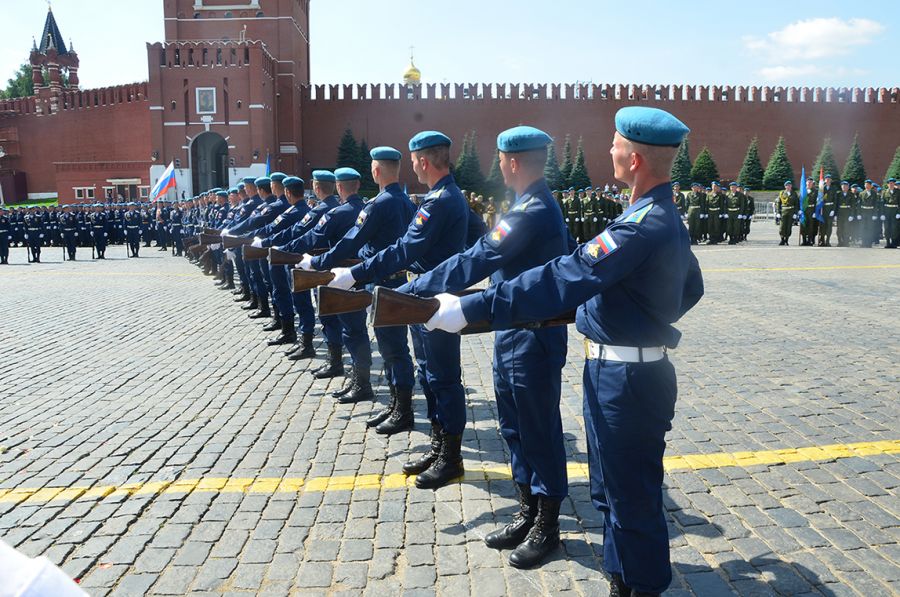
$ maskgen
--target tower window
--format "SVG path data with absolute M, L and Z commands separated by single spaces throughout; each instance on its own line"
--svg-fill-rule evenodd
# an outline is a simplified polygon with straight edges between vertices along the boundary
M 224 18 L 231 18 L 233 17 L 233 13 L 230 11 L 228 11 L 224 13 Z
M 197 12 L 193 15 L 194 20 L 195 19 L 200 19 L 201 17 L 201 13 Z
M 256 17 L 259 18 L 265 17 L 263 11 L 259 11 L 256 13 Z

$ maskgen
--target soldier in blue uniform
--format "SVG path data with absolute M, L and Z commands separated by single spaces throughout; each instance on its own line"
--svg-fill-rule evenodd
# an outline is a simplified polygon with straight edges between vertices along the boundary
M 280 324 L 281 334 L 266 343 L 271 346 L 296 343 L 297 339 L 295 323 L 295 313 L 288 275 L 288 267 L 281 265 L 268 265 L 269 277 L 272 283 L 272 303 L 276 317 Z M 263 239 L 289 229 L 308 213 L 309 209 L 304 200 L 304 181 L 297 177 L 290 176 L 283 179 L 277 185 L 283 192 L 289 207 L 272 222 L 257 231 L 253 246 L 261 247 Z M 308 341 L 311 347 L 312 324 L 307 332 L 310 336 Z M 310 304 L 310 317 L 314 317 Z M 268 267 L 264 262 L 262 267 Z
M 74 261 L 76 258 L 77 245 L 78 223 L 76 216 L 72 211 L 72 206 L 68 204 L 63 206 L 63 213 L 60 217 L 59 222 L 61 230 L 63 243 L 66 249 L 69 261 Z
M 520 511 L 509 525 L 486 536 L 487 546 L 497 549 L 514 549 L 508 560 L 514 567 L 527 568 L 538 564 L 559 542 L 557 526 L 553 540 L 533 540 L 536 516 L 540 510 L 545 519 L 557 519 L 561 500 L 567 496 L 566 456 L 560 411 L 561 375 L 567 352 L 567 332 L 564 326 L 534 330 L 522 329 L 497 331 L 495 338 L 493 373 L 501 434 L 510 448 L 513 476 L 518 488 Z M 516 200 L 494 229 L 464 253 L 453 257 L 399 290 L 430 298 L 440 293 L 461 291 L 489 277 L 494 284 L 511 279 L 527 270 L 573 251 L 577 247 L 567 228 L 561 210 L 543 176 L 548 146 L 553 140 L 545 133 L 530 126 L 519 126 L 498 135 L 499 165 L 506 184 L 516 192 Z
M 96 259 L 105 259 L 105 251 L 107 247 L 107 240 L 108 236 L 107 227 L 108 222 L 106 214 L 101 204 L 94 204 L 94 211 L 90 214 L 89 221 L 94 246 L 96 249 Z
M 312 184 L 313 192 L 318 201 L 314 206 L 305 205 L 306 210 L 300 219 L 287 228 L 274 233 L 269 237 L 261 239 L 257 246 L 264 247 L 283 247 L 294 240 L 302 237 L 315 228 L 321 218 L 332 209 L 339 205 L 339 198 L 335 193 L 336 181 L 334 173 L 326 170 L 315 170 L 312 174 Z M 300 343 L 285 353 L 288 359 L 293 361 L 316 357 L 316 352 L 313 343 L 315 316 L 310 291 L 290 293 L 293 307 L 299 318 L 300 330 Z M 335 352 L 339 355 L 341 351 L 341 326 L 336 316 L 320 317 L 327 346 L 336 347 Z M 275 274 L 274 268 L 272 272 L 278 279 L 279 286 L 289 288 L 287 267 L 281 273 Z M 301 199 L 297 206 L 298 212 L 303 212 L 305 201 Z M 333 360 L 329 357 L 326 366 Z M 331 371 L 336 371 L 337 367 L 333 367 Z M 273 286 L 276 281 L 273 277 Z
M 183 221 L 184 214 L 181 203 L 175 202 L 170 213 L 169 220 L 169 230 L 173 251 L 176 256 L 182 256 L 183 252 Z
M 8 264 L 9 250 L 13 235 L 13 225 L 6 207 L 0 205 L 0 265 L 4 265 Z
M 128 210 L 124 215 L 123 219 L 125 228 L 129 253 L 129 258 L 138 258 L 139 254 L 141 238 L 141 216 L 136 209 L 136 205 L 133 201 L 127 204 Z
M 576 326 L 585 335 L 584 412 L 589 458 L 592 501 L 604 516 L 604 567 L 611 576 L 611 595 L 660 595 L 671 582 L 668 534 L 662 499 L 663 459 L 666 432 L 671 428 L 677 389 L 674 369 L 665 352 L 677 346 L 681 333 L 671 325 L 698 302 L 703 293 L 702 275 L 673 201 L 669 178 L 672 160 L 688 128 L 671 114 L 654 108 L 627 107 L 615 114 L 616 132 L 611 150 L 615 177 L 633 189 L 630 207 L 603 232 L 574 252 L 491 287 L 480 294 L 460 298 L 446 294 L 437 295 L 442 305 L 427 327 L 457 332 L 469 322 L 490 321 L 495 329 L 506 329 L 519 322 L 545 320 L 578 306 Z M 553 541 L 555 520 L 546 521 L 540 510 L 534 527 Z
M 34 263 L 40 263 L 41 247 L 44 235 L 44 226 L 39 216 L 33 207 L 28 210 L 24 218 L 24 239 L 28 248 L 29 254 L 29 262 Z
M 241 184 L 238 185 L 239 195 L 242 199 L 233 211 L 233 216 L 230 223 L 223 230 L 223 234 L 230 234 L 232 228 L 236 227 L 252 215 L 254 211 L 262 202 L 256 192 L 255 182 L 256 177 L 249 176 L 243 178 Z M 241 251 L 230 249 L 225 252 L 233 262 L 240 279 L 243 292 L 236 300 L 236 302 L 250 301 L 248 305 L 241 306 L 242 310 L 257 310 L 259 306 L 259 301 L 256 294 L 256 288 L 243 261 Z
M 360 257 L 366 259 L 393 244 L 405 233 L 416 209 L 399 185 L 401 153 L 392 147 L 376 147 L 370 151 L 372 177 L 382 191 L 368 202 L 358 216 L 355 225 L 328 253 L 314 257 L 306 255 L 299 267 L 305 269 L 328 270 L 344 259 Z M 388 407 L 367 421 L 368 426 L 376 426 L 376 432 L 390 434 L 412 428 L 413 418 L 411 404 L 414 381 L 413 367 L 407 340 L 408 329 L 405 325 L 375 329 L 375 336 L 384 362 L 391 398 Z M 340 403 L 351 403 L 373 398 L 367 367 L 356 366 L 350 384 L 337 393 Z M 365 348 L 351 348 L 347 341 L 368 345 L 368 337 L 365 326 L 365 310 L 340 317 L 345 330 L 345 342 L 352 353 Z M 398 288 L 405 280 L 404 273 L 397 273 L 379 283 L 390 288 Z
M 450 257 L 464 251 L 467 233 L 469 207 L 449 169 L 451 140 L 444 134 L 434 131 L 422 131 L 409 141 L 413 170 L 421 183 L 429 186 L 430 191 L 425 197 L 404 236 L 397 242 L 352 268 L 335 268 L 335 278 L 329 286 L 347 289 L 358 283 L 366 284 L 385 279 L 402 270 L 406 270 L 414 276 L 426 273 Z M 413 347 L 419 369 L 418 376 L 428 407 L 428 417 L 431 422 L 431 450 L 420 458 L 403 466 L 405 474 L 417 475 L 415 483 L 418 488 L 435 489 L 464 474 L 461 444 L 466 421 L 465 394 L 461 381 L 460 336 L 439 330 L 429 331 L 422 326 L 411 326 Z

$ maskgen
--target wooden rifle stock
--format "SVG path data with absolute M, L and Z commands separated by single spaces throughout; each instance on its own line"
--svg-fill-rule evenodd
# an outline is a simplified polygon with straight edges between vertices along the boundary
M 218 244 L 222 242 L 221 236 L 208 234 L 206 233 L 201 233 L 199 236 L 199 244 L 206 246 L 216 244 Z
M 364 310 L 372 304 L 373 298 L 373 293 L 366 291 L 360 291 L 344 290 L 320 285 L 317 289 L 318 316 L 336 315 Z
M 198 244 L 199 240 L 198 235 L 194 235 L 183 238 L 183 247 L 186 249 Z
M 206 246 L 201 244 L 197 243 L 186 249 L 188 253 L 194 256 L 198 256 L 206 250 Z
M 334 275 L 329 271 L 320 272 L 318 271 L 310 271 L 299 269 L 292 270 L 293 278 L 293 292 L 296 293 L 314 289 L 315 288 L 326 285 L 334 279 Z
M 436 298 L 420 298 L 383 287 L 377 287 L 374 292 L 372 316 L 373 327 L 382 327 L 404 325 L 424 324 L 438 311 L 440 304 Z M 575 310 L 544 321 L 516 324 L 514 328 L 531 329 L 567 325 L 575 322 Z M 469 323 L 460 333 L 464 335 L 488 332 L 492 331 L 490 323 L 486 321 Z M 459 293 L 453 293 L 462 296 L 482 292 L 482 289 L 470 289 Z
M 253 247 L 249 244 L 247 244 L 242 247 L 242 256 L 245 261 L 253 261 L 266 259 L 270 251 L 266 248 L 261 248 Z
M 221 237 L 224 250 L 225 249 L 231 249 L 252 244 L 253 240 L 252 238 L 225 235 Z
M 220 229 L 208 228 L 204 228 L 202 232 L 206 234 L 217 236 L 221 236 L 222 230 Z
M 279 265 L 294 265 L 300 263 L 303 258 L 303 254 L 289 252 L 280 250 L 274 247 L 269 249 L 268 255 L 270 264 L 274 266 Z

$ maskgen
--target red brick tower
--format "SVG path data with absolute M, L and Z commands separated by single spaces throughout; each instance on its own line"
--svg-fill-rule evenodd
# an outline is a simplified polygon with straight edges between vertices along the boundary
M 271 158 L 272 169 L 292 173 L 301 171 L 301 87 L 309 82 L 308 0 L 164 0 L 165 42 L 148 45 L 152 151 L 151 183 L 155 182 L 169 162 L 175 161 L 179 196 L 190 196 L 210 188 L 231 186 L 243 176 L 264 174 L 267 156 Z
M 30 63 L 32 67 L 32 78 L 35 90 L 35 95 L 44 100 L 50 100 L 37 103 L 37 111 L 42 111 L 44 105 L 49 105 L 49 113 L 56 113 L 59 109 L 59 94 L 65 88 L 77 88 L 79 84 L 78 77 L 79 57 L 72 47 L 67 48 L 61 34 L 51 9 L 49 9 L 41 37 L 40 44 L 34 43 L 30 57 Z M 69 78 L 64 85 L 63 77 L 64 71 Z M 43 77 L 46 70 L 48 81 Z

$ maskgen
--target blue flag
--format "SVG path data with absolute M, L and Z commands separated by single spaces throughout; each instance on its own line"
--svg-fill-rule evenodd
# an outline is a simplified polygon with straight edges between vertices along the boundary
M 265 175 L 270 177 L 271 173 L 271 158 L 269 153 L 267 152 L 266 166 L 266 170 Z
M 820 176 L 818 190 L 817 201 L 815 207 L 814 217 L 821 223 L 825 223 L 825 219 L 823 214 L 824 204 L 824 181 L 823 168 L 820 168 Z
M 800 200 L 799 221 L 801 225 L 805 225 L 805 215 L 804 211 L 806 206 L 807 192 L 806 180 L 805 171 L 805 167 L 802 167 L 800 181 L 801 188 L 800 193 Z

